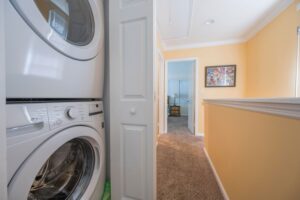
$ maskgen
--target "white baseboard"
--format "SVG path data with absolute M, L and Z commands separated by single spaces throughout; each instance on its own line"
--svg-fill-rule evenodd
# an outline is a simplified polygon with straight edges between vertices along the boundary
M 204 137 L 204 133 L 195 133 L 195 136 L 199 136 Z
M 224 187 L 218 174 L 213 164 L 212 160 L 211 160 L 209 155 L 206 149 L 204 147 L 204 151 L 206 156 L 213 171 L 215 177 L 220 188 L 225 200 L 230 200 L 228 195 Z

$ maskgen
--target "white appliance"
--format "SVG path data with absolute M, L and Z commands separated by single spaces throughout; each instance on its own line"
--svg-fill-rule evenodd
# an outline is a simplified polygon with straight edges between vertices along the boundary
M 104 124 L 103 107 L 102 102 L 76 102 L 72 103 L 45 103 L 17 104 L 7 105 L 7 147 L 8 169 L 8 200 L 59 199 L 100 199 L 103 191 L 105 176 L 105 165 Z
M 102 98 L 104 69 L 104 21 L 103 4 L 102 0 L 10 0 L 6 2 L 5 14 L 6 28 L 6 50 L 7 98 Z

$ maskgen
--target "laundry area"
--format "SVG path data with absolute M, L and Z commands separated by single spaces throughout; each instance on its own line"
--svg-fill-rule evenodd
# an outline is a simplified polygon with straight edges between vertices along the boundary
M 224 200 L 265 200 L 300 199 L 299 187 L 300 144 L 300 0 L 275 0 L 257 1 L 235 0 L 220 1 L 174 0 L 0 0 L 0 200 Z
M 105 114 L 103 100 L 104 95 L 105 51 L 105 43 L 104 6 L 103 1 L 83 1 L 51 0 L 47 1 L 35 0 L 31 1 L 11 0 L 1 4 L 1 11 L 4 15 L 4 21 L 5 39 L 5 67 L 6 91 L 5 95 L 6 103 L 5 108 L 6 128 L 6 176 L 7 196 L 0 199 L 18 200 L 25 199 L 31 200 L 44 199 L 102 199 L 106 178 L 106 147 Z

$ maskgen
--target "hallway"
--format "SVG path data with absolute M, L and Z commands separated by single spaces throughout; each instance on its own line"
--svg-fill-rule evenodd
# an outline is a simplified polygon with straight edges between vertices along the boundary
M 171 134 L 184 134 L 193 135 L 188 128 L 188 117 L 186 116 L 181 116 L 179 117 L 168 117 L 168 133 Z
M 164 134 L 159 136 L 157 151 L 157 199 L 160 200 L 222 200 L 224 199 L 216 181 L 211 168 L 203 150 L 204 144 L 203 139 L 200 137 L 190 136 L 189 133 L 180 131 L 174 134 Z

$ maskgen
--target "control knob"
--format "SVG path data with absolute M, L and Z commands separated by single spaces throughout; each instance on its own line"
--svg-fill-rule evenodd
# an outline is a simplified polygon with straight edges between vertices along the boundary
M 67 107 L 66 114 L 68 118 L 73 120 L 77 118 L 79 115 L 79 113 L 77 109 L 73 107 L 69 107 L 68 109 Z

